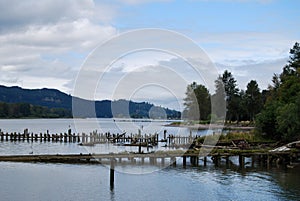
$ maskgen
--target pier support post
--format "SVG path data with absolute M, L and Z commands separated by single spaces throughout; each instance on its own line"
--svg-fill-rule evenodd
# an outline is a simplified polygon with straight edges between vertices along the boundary
M 240 168 L 244 168 L 244 156 L 240 155 L 239 156 L 239 162 Z
M 229 156 L 226 156 L 225 161 L 226 159 L 226 165 L 228 168 L 229 162 Z
M 207 162 L 207 158 L 206 155 L 203 159 L 204 166 L 206 166 Z
M 186 167 L 186 156 L 183 156 L 183 167 Z
M 110 189 L 113 189 L 114 187 L 114 175 L 115 163 L 115 159 L 113 158 L 111 158 L 110 165 Z
M 141 154 L 142 153 L 141 150 L 141 143 L 140 141 L 138 149 L 138 153 Z M 147 147 L 148 147 L 148 146 L 147 145 Z
M 192 156 L 190 156 L 190 162 L 194 167 L 195 163 L 195 158 Z
M 251 166 L 253 169 L 255 162 L 255 155 L 252 155 L 251 160 Z
M 267 158 L 267 162 L 266 160 L 267 164 L 267 169 L 270 169 L 271 157 L 268 153 Z
M 212 157 L 213 162 L 214 162 L 216 167 L 219 167 L 220 163 L 220 156 L 218 155 L 216 155 Z
M 171 161 L 173 165 L 173 167 L 176 167 L 176 157 L 171 157 Z

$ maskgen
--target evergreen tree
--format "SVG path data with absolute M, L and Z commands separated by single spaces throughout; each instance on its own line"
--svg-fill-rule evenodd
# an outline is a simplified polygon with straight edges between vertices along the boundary
M 232 121 L 233 120 L 237 120 L 239 108 L 238 105 L 239 98 L 238 94 L 239 90 L 237 87 L 236 81 L 230 71 L 225 70 L 221 78 L 224 85 L 225 93 L 226 94 L 227 108 L 226 120 Z
M 249 118 L 252 121 L 254 121 L 254 118 L 256 114 L 260 111 L 262 106 L 261 95 L 260 90 L 256 81 L 255 80 L 251 80 L 247 85 L 246 96 L 245 95 L 246 101 L 246 105 Z
M 193 84 L 188 85 L 186 93 L 186 97 L 184 100 L 185 109 L 183 113 L 183 115 L 185 119 L 194 120 L 206 120 L 208 119 L 211 112 L 211 108 L 210 95 L 208 89 L 203 85 L 199 85 L 195 82 L 191 83 Z
M 283 72 L 278 76 L 273 76 L 273 82 L 274 86 L 269 87 L 270 92 L 266 102 L 262 111 L 257 117 L 257 127 L 262 133 L 266 133 L 271 138 L 284 140 L 289 141 L 293 140 L 300 139 L 300 71 L 300 48 L 299 43 L 296 43 L 290 51 L 291 55 L 287 65 L 283 68 Z

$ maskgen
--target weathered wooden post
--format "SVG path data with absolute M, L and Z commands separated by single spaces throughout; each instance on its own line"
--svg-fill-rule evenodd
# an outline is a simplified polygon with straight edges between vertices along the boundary
M 14 131 L 13 137 L 13 141 L 17 141 L 17 135 L 19 135 L 15 132 Z
M 28 142 L 30 137 L 28 132 L 28 130 L 26 134 L 27 138 L 27 140 Z
M 68 142 L 71 143 L 72 141 L 72 134 L 68 134 Z
M 74 132 L 73 137 L 73 142 L 74 142 L 78 141 L 76 140 L 77 138 L 76 139 L 76 134 Z
M 194 157 L 192 156 L 190 156 L 190 164 L 195 165 L 194 162 Z
M 171 157 L 171 161 L 173 165 L 173 167 L 176 167 L 176 157 Z
M 207 162 L 207 157 L 205 155 L 203 159 L 204 166 L 206 166 Z
M 183 167 L 186 167 L 186 156 L 183 156 Z
M 256 159 L 255 155 L 252 155 L 251 160 L 251 166 L 253 169 L 255 162 L 255 157 Z
M 214 162 L 216 167 L 218 167 L 220 164 L 220 156 L 218 155 L 213 156 L 212 158 Z
M 85 143 L 85 133 L 82 133 L 82 143 Z
M 270 169 L 271 157 L 268 153 L 267 158 L 267 169 Z
M 60 140 L 58 141 L 62 142 L 63 138 L 63 134 L 61 132 L 59 138 Z
M 78 132 L 77 137 L 77 142 L 80 142 L 80 136 Z
M 141 142 L 139 142 L 138 153 L 141 154 L 142 153 L 141 150 Z M 148 148 L 148 145 L 147 146 Z
M 240 153 L 239 158 L 239 162 L 240 168 L 244 168 L 244 155 L 243 157 Z
M 67 134 L 65 132 L 63 135 L 63 142 L 66 142 L 67 140 Z
M 113 158 L 111 158 L 110 165 L 110 189 L 112 190 L 114 187 L 114 175 L 115 163 L 115 159 Z
M 229 156 L 226 156 L 225 158 L 226 162 L 226 166 L 230 165 L 229 164 Z

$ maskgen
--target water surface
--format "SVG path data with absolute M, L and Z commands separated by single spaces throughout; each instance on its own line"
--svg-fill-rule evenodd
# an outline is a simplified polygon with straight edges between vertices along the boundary
M 146 200 L 152 201 L 181 200 L 299 200 L 300 194 L 300 178 L 299 169 L 272 168 L 268 170 L 262 167 L 256 166 L 252 168 L 248 166 L 242 170 L 237 166 L 226 166 L 224 160 L 218 168 L 209 160 L 205 168 L 200 160 L 200 167 L 193 167 L 189 165 L 184 169 L 179 160 L 176 167 L 160 168 L 148 165 L 143 166 L 144 174 L 137 174 L 136 168 L 140 168 L 133 165 L 116 166 L 114 189 L 109 188 L 109 168 L 100 164 L 91 165 L 67 164 L 23 163 L 0 162 L 1 185 L 0 190 L 1 200 L 29 201 L 34 200 L 104 200 L 118 201 L 129 200 L 135 201 Z M 103 153 L 115 148 L 111 145 L 101 145 L 90 148 L 85 148 L 73 143 L 31 142 L 11 142 L 2 141 L 0 145 L 0 154 L 27 154 L 32 151 L 36 154 L 59 153 Z M 46 132 L 45 128 L 49 129 L 50 133 L 65 132 L 70 127 L 75 130 L 75 126 L 71 119 L 54 120 L 0 120 L 0 128 L 6 132 L 22 132 L 26 127 L 32 132 Z M 116 131 L 123 129 L 135 131 L 143 125 L 144 132 L 157 132 L 162 135 L 163 130 L 167 129 L 168 133 L 177 132 L 176 128 L 163 127 L 166 122 L 153 122 L 151 127 L 147 126 L 147 122 L 135 122 L 136 126 L 131 123 L 122 122 L 122 128 L 117 130 L 120 126 L 115 127 Z M 96 120 L 81 120 L 82 125 L 79 132 L 89 132 L 94 129 L 90 127 Z M 103 130 L 113 128 L 114 120 L 101 120 Z M 189 130 L 181 128 L 180 132 L 189 134 Z M 207 131 L 193 132 L 199 135 L 206 134 Z M 233 158 L 233 164 L 237 163 Z

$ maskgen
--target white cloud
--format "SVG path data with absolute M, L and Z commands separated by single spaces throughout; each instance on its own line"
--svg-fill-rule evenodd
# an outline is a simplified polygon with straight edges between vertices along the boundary
M 112 36 L 117 32 L 115 27 L 111 26 L 109 22 L 114 15 L 114 9 L 109 6 L 101 3 L 97 4 L 90 0 L 68 0 L 64 1 L 56 0 L 49 0 L 41 1 L 28 0 L 24 1 L 0 1 L 1 12 L 0 15 L 0 67 L 1 71 L 0 84 L 17 85 L 21 85 L 25 87 L 39 88 L 43 83 L 52 88 L 58 87 L 58 89 L 71 91 L 66 87 L 68 82 L 75 77 L 76 72 L 83 60 L 77 59 L 78 63 L 74 67 L 72 61 L 62 58 L 71 52 L 84 55 L 91 51 L 96 45 Z
M 289 53 L 289 49 L 291 48 L 295 41 L 299 40 L 299 38 L 295 38 L 283 33 L 282 34 L 272 33 L 248 32 L 233 32 L 229 33 L 199 33 L 198 39 L 199 43 L 203 48 L 211 59 L 215 62 L 230 66 L 234 65 L 235 66 L 240 65 L 260 63 L 265 62 L 265 60 L 273 60 L 285 57 L 287 57 Z
M 268 85 L 271 84 L 272 77 L 274 73 L 278 74 L 281 73 L 284 66 L 287 62 L 288 58 L 287 57 L 285 58 L 278 59 L 272 60 L 268 60 L 261 62 L 252 64 L 229 66 L 222 64 L 219 63 L 215 65 L 219 68 L 219 73 L 222 74 L 225 70 L 229 70 L 233 75 L 237 82 L 239 88 L 245 90 L 248 83 L 252 80 L 256 80 L 258 83 L 261 90 L 266 89 L 267 89 Z
M 45 24 L 55 24 L 62 21 L 73 21 L 77 19 L 82 18 L 96 19 L 101 21 L 103 23 L 111 21 L 115 15 L 115 9 L 111 6 L 107 4 L 101 3 L 96 4 L 91 0 L 45 0 L 41 1 L 35 0 L 26 0 L 22 1 L 14 0 L 1 0 L 0 3 L 1 10 L 0 15 L 0 22 L 2 29 L 0 27 L 0 30 L 5 32 L 11 28 L 17 29 L 21 29 L 27 26 L 34 24 L 44 25 Z
M 118 30 L 113 24 L 115 19 L 125 14 L 119 13 L 121 4 L 137 5 L 155 2 L 168 2 L 173 0 L 118 0 L 113 3 L 106 3 L 102 1 L 82 0 L 26 0 L 22 1 L 14 0 L 0 0 L 0 72 L 0 84 L 21 86 L 31 88 L 51 87 L 68 92 L 72 91 L 76 75 L 86 55 L 101 42 L 117 34 Z M 230 70 L 238 81 L 240 88 L 244 88 L 248 81 L 254 79 L 258 81 L 260 88 L 266 88 L 270 82 L 273 73 L 279 73 L 286 62 L 289 50 L 297 39 L 285 33 L 236 32 L 226 33 L 195 33 L 195 28 L 186 35 L 197 34 L 193 39 L 204 49 L 213 62 L 220 63 L 216 66 L 221 74 L 224 69 Z M 107 83 L 119 82 L 120 77 L 127 75 L 120 86 L 120 90 L 115 98 L 125 98 L 129 90 L 140 85 L 145 81 L 160 82 L 176 93 L 176 97 L 164 89 L 151 90 L 147 87 L 135 94 L 135 100 L 142 100 L 146 97 L 149 101 L 178 109 L 176 98 L 183 99 L 186 85 L 194 81 L 205 85 L 205 74 L 201 80 L 193 70 L 187 70 L 187 63 L 171 55 L 161 54 L 152 54 L 148 55 L 136 54 L 123 58 L 115 64 L 107 78 Z M 106 84 L 97 95 L 98 99 L 113 98 L 109 96 L 114 89 L 111 85 Z M 232 2 L 251 2 L 251 0 L 218 0 Z M 252 0 L 261 3 L 268 3 L 270 0 Z M 93 75 L 86 82 L 90 82 L 92 78 L 99 79 Z M 205 73 L 210 74 L 210 69 L 206 69 Z M 174 70 L 172 74 L 170 68 Z M 185 81 L 177 81 L 181 79 Z

